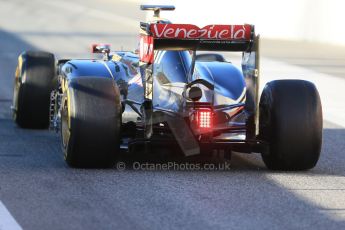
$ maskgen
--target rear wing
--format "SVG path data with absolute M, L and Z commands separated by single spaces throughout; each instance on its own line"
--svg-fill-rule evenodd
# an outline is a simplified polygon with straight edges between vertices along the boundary
M 212 51 L 229 51 L 250 52 L 255 36 L 254 26 L 249 24 L 241 25 L 209 25 L 202 28 L 189 24 L 168 24 L 156 23 L 152 24 L 148 23 L 141 23 L 140 48 L 140 58 L 142 62 L 153 63 L 153 50 L 189 50 Z
M 150 67 L 145 69 L 144 76 L 144 90 L 145 100 L 152 100 L 153 90 L 153 79 L 155 75 L 153 66 L 155 50 L 190 50 L 194 51 L 192 61 L 188 75 L 192 76 L 194 68 L 196 50 L 209 51 L 225 51 L 242 52 L 242 71 L 245 78 L 247 90 L 246 94 L 255 102 L 252 107 L 251 103 L 246 104 L 246 109 L 248 113 L 246 138 L 250 140 L 255 139 L 258 134 L 259 128 L 259 86 L 260 62 L 259 35 L 255 35 L 255 30 L 253 25 L 246 24 L 242 25 L 210 25 L 200 28 L 194 25 L 186 24 L 172 24 L 168 21 L 160 18 L 159 15 L 161 10 L 174 10 L 175 6 L 149 5 L 142 5 L 141 10 L 154 10 L 153 22 L 149 23 L 140 23 L 141 34 L 140 37 L 140 61 L 149 65 Z M 192 85 L 191 81 L 186 85 Z
M 259 93 L 259 36 L 255 34 L 254 26 L 249 24 L 241 25 L 210 25 L 200 28 L 194 25 L 187 24 L 145 23 L 141 23 L 140 48 L 140 61 L 150 64 L 154 64 L 154 50 L 180 50 L 223 51 L 242 52 L 242 71 L 246 80 L 247 93 L 254 101 L 256 105 L 252 108 L 246 108 L 251 115 L 247 125 L 251 131 L 247 133 L 247 137 L 250 139 L 258 135 Z M 152 99 L 152 82 L 151 76 L 155 74 L 151 72 L 145 74 L 147 88 L 145 91 L 145 98 Z M 193 66 L 190 71 L 193 71 Z

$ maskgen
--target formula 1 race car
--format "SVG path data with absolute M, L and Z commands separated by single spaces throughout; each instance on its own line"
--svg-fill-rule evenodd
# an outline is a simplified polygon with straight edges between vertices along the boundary
M 254 25 L 210 25 L 200 28 L 194 25 L 184 24 L 174 24 L 160 17 L 160 10 L 175 10 L 174 6 L 150 5 L 142 5 L 140 9 L 155 11 L 152 21 L 140 23 L 140 40 L 138 52 L 111 52 L 109 44 L 96 44 L 92 46 L 93 53 L 102 53 L 102 59 L 64 59 L 56 61 L 53 54 L 39 51 L 27 51 L 20 55 L 15 77 L 13 108 L 14 121 L 22 128 L 51 128 L 60 132 L 65 161 L 72 167 L 99 167 L 114 166 L 120 151 L 139 152 L 172 150 L 187 157 L 199 154 L 221 152 L 227 155 L 234 151 L 248 153 L 256 152 L 261 154 L 267 168 L 275 170 L 306 170 L 314 167 L 319 159 L 322 140 L 322 110 L 319 94 L 314 84 L 303 80 L 278 80 L 267 83 L 259 100 L 259 36 L 255 34 Z M 242 52 L 242 64 L 239 68 L 229 62 L 218 52 Z M 199 52 L 209 51 L 218 53 Z

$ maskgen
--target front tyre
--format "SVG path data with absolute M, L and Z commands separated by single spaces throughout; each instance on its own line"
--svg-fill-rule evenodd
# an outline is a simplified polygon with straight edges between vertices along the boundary
M 322 140 L 322 128 L 323 124 L 321 103 L 319 94 L 315 86 L 311 82 L 300 80 L 277 80 L 268 83 L 264 89 L 260 100 L 259 129 L 259 138 L 269 143 L 269 153 L 262 154 L 263 161 L 269 169 L 276 170 L 305 170 L 313 168 L 316 164 L 320 155 Z
M 118 88 L 112 79 L 96 77 L 82 77 L 73 79 L 68 82 L 62 101 L 61 118 L 61 128 L 62 146 L 67 164 L 73 167 L 90 167 L 94 168 L 114 166 L 119 149 L 120 139 L 121 113 L 120 95 Z

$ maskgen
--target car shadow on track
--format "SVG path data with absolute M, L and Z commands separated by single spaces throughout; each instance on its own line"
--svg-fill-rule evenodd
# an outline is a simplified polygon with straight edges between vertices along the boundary
M 128 170 L 133 169 L 133 164 L 136 163 L 146 164 L 144 163 L 157 164 L 159 171 L 159 164 L 166 164 L 173 163 L 180 164 L 189 163 L 206 164 L 210 163 L 217 164 L 222 164 L 226 163 L 230 164 L 231 171 L 248 171 L 269 172 L 273 172 L 266 168 L 259 153 L 248 154 L 244 153 L 233 153 L 230 160 L 222 158 L 206 156 L 185 157 L 179 157 L 172 154 L 160 154 L 158 153 L 146 155 L 139 153 L 140 154 L 130 155 L 123 154 L 121 161 L 125 161 Z M 322 175 L 330 175 L 345 176 L 345 159 L 343 155 L 345 151 L 345 144 L 343 140 L 345 139 L 345 129 L 333 128 L 327 128 L 323 130 L 323 140 L 321 156 L 317 165 L 312 170 L 297 172 L 284 172 L 287 173 L 292 173 Z M 179 167 L 170 167 L 172 168 L 162 170 L 179 170 Z M 212 171 L 223 171 L 221 170 L 209 170 Z

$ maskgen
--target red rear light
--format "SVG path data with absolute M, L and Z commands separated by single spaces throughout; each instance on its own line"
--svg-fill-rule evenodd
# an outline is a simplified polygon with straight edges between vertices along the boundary
M 197 110 L 197 124 L 198 128 L 203 129 L 211 129 L 213 125 L 212 118 L 212 111 L 209 109 L 201 109 Z

